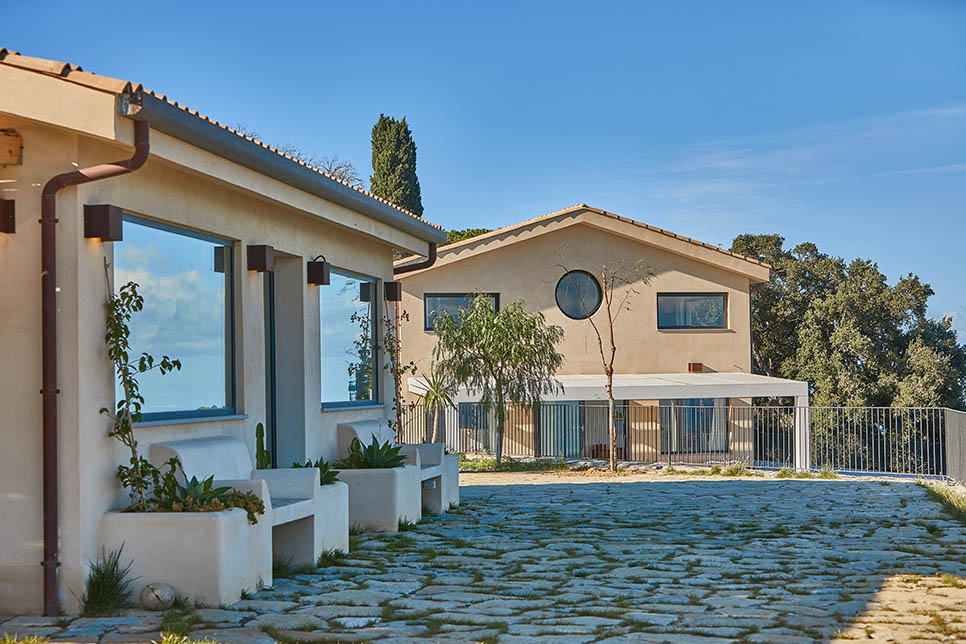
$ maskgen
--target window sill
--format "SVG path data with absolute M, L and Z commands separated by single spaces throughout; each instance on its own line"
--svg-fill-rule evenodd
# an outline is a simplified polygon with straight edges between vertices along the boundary
M 132 424 L 134 428 L 157 427 L 157 426 L 176 425 L 200 423 L 208 423 L 224 421 L 231 421 L 244 420 L 248 418 L 248 414 L 232 414 L 230 415 L 217 415 L 197 417 L 171 418 L 144 421 Z
M 662 333 L 679 334 L 683 333 L 737 333 L 734 329 L 726 328 L 659 328 L 657 332 Z
M 387 407 L 385 403 L 379 403 L 373 402 L 371 403 L 360 404 L 342 403 L 323 403 L 321 410 L 322 413 L 337 411 L 351 411 L 360 410 L 383 409 Z

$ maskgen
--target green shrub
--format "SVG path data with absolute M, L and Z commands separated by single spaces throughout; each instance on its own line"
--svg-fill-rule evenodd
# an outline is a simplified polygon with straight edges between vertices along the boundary
M 747 475 L 748 471 L 745 465 L 739 463 L 728 466 L 723 472 L 723 476 L 742 476 Z
M 380 444 L 379 440 L 373 435 L 373 443 L 363 446 L 357 438 L 350 443 L 349 455 L 345 460 L 337 462 L 336 465 L 345 469 L 385 469 L 398 467 L 405 464 L 406 457 L 402 455 L 400 446 L 392 446 L 388 440 L 384 444 Z
M 133 579 L 129 578 L 133 560 L 126 565 L 121 565 L 120 560 L 124 545 L 110 552 L 103 550 L 99 559 L 91 564 L 85 584 L 85 589 L 80 599 L 82 617 L 110 616 L 118 613 L 128 602 L 132 593 Z
M 332 465 L 320 457 L 314 464 L 308 459 L 304 465 L 294 462 L 292 465 L 293 468 L 309 468 L 314 467 L 319 469 L 320 474 L 320 485 L 334 484 L 338 479 L 339 470 L 332 469 Z
M 538 471 L 558 471 L 569 470 L 570 466 L 565 461 L 542 459 L 526 461 L 507 459 L 498 464 L 495 458 L 468 458 L 463 454 L 459 454 L 459 466 L 461 471 L 486 472 L 515 472 Z

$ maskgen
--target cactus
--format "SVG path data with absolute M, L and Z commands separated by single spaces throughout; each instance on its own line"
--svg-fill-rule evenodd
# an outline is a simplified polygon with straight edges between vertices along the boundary
M 265 449 L 265 435 L 264 428 L 262 423 L 258 423 L 255 430 L 256 442 L 256 469 L 271 469 L 271 452 Z

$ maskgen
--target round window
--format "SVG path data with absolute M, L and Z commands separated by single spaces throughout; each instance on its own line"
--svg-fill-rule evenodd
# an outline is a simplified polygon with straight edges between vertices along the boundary
M 557 305 L 564 314 L 573 319 L 585 319 L 594 314 L 602 303 L 602 293 L 600 285 L 593 275 L 583 270 L 575 270 L 567 273 L 558 281 L 555 294 Z

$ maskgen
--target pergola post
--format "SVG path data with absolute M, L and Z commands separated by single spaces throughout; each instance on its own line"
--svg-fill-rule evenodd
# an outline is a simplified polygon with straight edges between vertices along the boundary
M 809 398 L 807 394 L 795 396 L 794 458 L 794 468 L 798 471 L 807 471 L 810 467 L 810 417 Z

